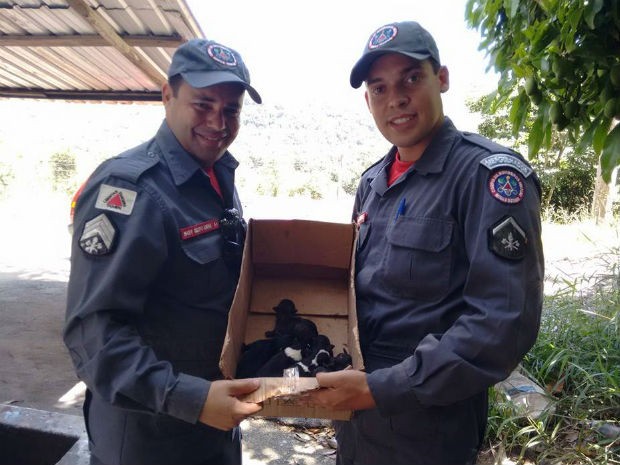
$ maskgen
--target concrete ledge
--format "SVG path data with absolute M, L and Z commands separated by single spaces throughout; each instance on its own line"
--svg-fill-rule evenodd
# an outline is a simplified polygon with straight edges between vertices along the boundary
M 88 441 L 82 416 L 78 416 L 8 405 L 0 405 L 0 453 L 0 465 L 89 465 Z

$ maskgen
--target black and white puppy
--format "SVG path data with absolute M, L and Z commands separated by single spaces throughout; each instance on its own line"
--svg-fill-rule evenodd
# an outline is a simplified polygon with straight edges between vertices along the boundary
M 334 346 L 326 335 L 319 334 L 311 341 L 309 352 L 301 361 L 297 362 L 300 376 L 310 377 L 315 375 L 318 368 L 323 367 L 330 363 L 332 359 Z
M 259 377 L 282 377 L 285 369 L 294 367 L 296 363 L 302 359 L 302 350 L 300 344 L 296 342 L 277 353 L 273 356 L 258 370 L 257 375 Z

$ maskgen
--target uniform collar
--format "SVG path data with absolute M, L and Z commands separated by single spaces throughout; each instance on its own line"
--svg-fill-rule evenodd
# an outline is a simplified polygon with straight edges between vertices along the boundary
M 443 171 L 447 159 L 455 142 L 458 138 L 460 134 L 450 119 L 446 116 L 443 123 L 429 145 L 425 150 L 420 159 L 398 180 L 393 184 L 396 185 L 403 181 L 409 172 L 415 171 L 422 175 L 426 175 L 430 173 L 439 173 Z M 397 147 L 393 146 L 388 153 L 378 165 L 374 177 L 369 177 L 368 181 L 376 192 L 382 195 L 388 189 L 387 182 L 389 167 L 397 153 Z
M 415 164 L 415 170 L 423 175 L 431 173 L 439 173 L 443 171 L 446 161 L 452 150 L 451 150 L 459 135 L 459 133 L 450 119 L 446 116 L 441 126 L 420 158 Z
M 157 144 L 161 148 L 163 157 L 170 170 L 172 176 L 176 185 L 180 185 L 186 182 L 199 171 L 202 171 L 202 167 L 180 144 L 164 119 L 155 137 Z M 239 163 L 227 150 L 222 157 L 215 163 L 215 166 L 221 165 L 233 171 L 238 167 Z

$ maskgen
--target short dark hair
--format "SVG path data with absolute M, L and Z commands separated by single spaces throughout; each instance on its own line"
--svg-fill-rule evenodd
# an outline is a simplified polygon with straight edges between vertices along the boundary
M 169 77 L 168 82 L 172 90 L 174 98 L 175 97 L 177 97 L 179 89 L 183 81 L 183 78 L 181 74 L 176 74 L 176 75 Z

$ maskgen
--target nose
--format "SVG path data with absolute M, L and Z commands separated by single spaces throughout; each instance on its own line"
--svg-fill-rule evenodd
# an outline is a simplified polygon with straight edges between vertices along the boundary
M 396 108 L 402 107 L 406 105 L 409 101 L 409 97 L 405 90 L 400 87 L 395 87 L 391 93 L 389 101 L 391 107 Z
M 226 121 L 224 113 L 222 110 L 216 110 L 208 113 L 207 119 L 207 123 L 210 128 L 214 130 L 224 130 L 226 127 Z

